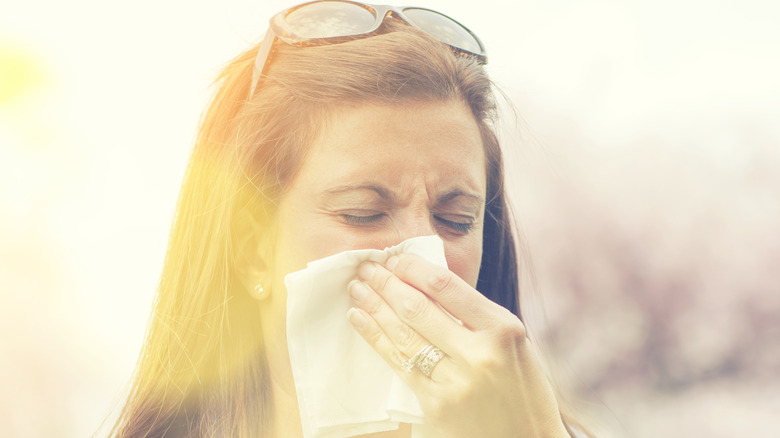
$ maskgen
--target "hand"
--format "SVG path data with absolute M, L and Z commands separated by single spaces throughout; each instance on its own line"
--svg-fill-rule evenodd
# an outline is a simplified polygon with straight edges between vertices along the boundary
M 506 309 L 492 302 L 447 269 L 428 262 L 417 256 L 405 254 L 389 258 L 385 266 L 372 262 L 361 263 L 358 273 L 360 281 L 353 281 L 348 289 L 357 307 L 349 311 L 350 322 L 362 336 L 415 392 L 426 416 L 434 426 L 452 437 L 513 437 L 568 437 L 562 422 L 555 397 L 540 361 L 538 351 L 526 336 L 525 328 L 520 320 Z M 428 378 L 417 369 L 408 374 L 402 367 L 402 363 L 430 343 L 445 353 Z M 462 326 L 441 309 L 463 322 Z

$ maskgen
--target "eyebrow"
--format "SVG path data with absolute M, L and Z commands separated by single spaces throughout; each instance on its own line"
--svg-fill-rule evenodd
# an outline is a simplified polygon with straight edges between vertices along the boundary
M 393 200 L 394 198 L 393 194 L 388 190 L 380 185 L 372 184 L 361 184 L 359 185 L 345 185 L 336 187 L 329 189 L 324 192 L 325 195 L 337 195 L 354 191 L 363 190 L 370 190 L 376 192 L 382 199 L 387 200 Z
M 329 189 L 324 192 L 325 195 L 337 195 L 353 191 L 364 190 L 370 190 L 376 192 L 382 199 L 391 201 L 395 199 L 395 196 L 386 188 L 380 185 L 374 184 L 361 184 L 357 185 L 345 185 L 336 187 Z M 438 203 L 445 203 L 462 196 L 484 204 L 485 200 L 482 196 L 459 189 L 454 189 L 439 197 L 436 201 Z
M 475 194 L 458 189 L 455 189 L 443 195 L 437 199 L 437 203 L 444 203 L 461 196 L 466 197 L 484 204 L 485 201 L 483 197 Z

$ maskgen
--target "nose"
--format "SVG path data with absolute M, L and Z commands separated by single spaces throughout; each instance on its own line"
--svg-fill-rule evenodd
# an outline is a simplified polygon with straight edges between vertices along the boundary
M 400 215 L 397 219 L 395 230 L 394 242 L 390 246 L 395 245 L 405 240 L 415 237 L 437 234 L 433 221 L 432 215 L 427 210 L 423 211 L 419 210 L 410 211 Z

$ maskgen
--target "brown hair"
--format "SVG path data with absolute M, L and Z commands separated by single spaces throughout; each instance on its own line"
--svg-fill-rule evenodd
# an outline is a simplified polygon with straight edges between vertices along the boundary
M 230 62 L 219 77 L 217 92 L 205 113 L 181 191 L 154 309 L 128 399 L 111 434 L 117 436 L 263 436 L 269 416 L 267 368 L 257 307 L 237 280 L 236 255 L 240 240 L 251 234 L 245 230 L 246 217 L 268 225 L 280 197 L 295 177 L 310 144 L 333 107 L 366 103 L 391 105 L 412 100 L 427 101 L 462 100 L 468 104 L 480 128 L 486 155 L 488 182 L 482 263 L 477 288 L 486 296 L 520 316 L 518 305 L 518 269 L 515 240 L 504 190 L 501 152 L 493 127 L 495 108 L 490 82 L 483 68 L 473 61 L 453 55 L 446 45 L 408 26 L 388 22 L 380 35 L 335 45 L 301 48 L 276 44 L 254 96 L 248 99 L 256 46 Z

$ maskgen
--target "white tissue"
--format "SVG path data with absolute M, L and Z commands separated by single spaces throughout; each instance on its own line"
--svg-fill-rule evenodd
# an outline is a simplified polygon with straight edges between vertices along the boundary
M 413 436 L 423 436 L 424 416 L 415 395 L 378 354 L 352 327 L 346 316 L 348 309 L 353 306 L 347 288 L 348 283 L 356 278 L 358 265 L 367 259 L 383 264 L 392 254 L 413 253 L 441 266 L 447 266 L 442 240 L 436 235 L 411 238 L 386 250 L 356 250 L 339 253 L 307 264 L 307 268 L 285 276 L 287 292 L 287 341 L 298 400 L 304 438 L 337 438 L 397 429 L 400 422 L 413 423 Z

